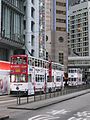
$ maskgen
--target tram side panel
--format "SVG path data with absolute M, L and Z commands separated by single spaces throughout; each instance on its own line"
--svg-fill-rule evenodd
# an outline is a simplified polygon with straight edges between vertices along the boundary
M 0 95 L 6 94 L 10 94 L 10 78 L 9 71 L 1 70 L 0 71 Z

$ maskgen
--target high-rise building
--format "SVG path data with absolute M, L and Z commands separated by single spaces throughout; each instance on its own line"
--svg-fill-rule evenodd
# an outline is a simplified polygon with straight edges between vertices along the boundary
M 0 0 L 0 60 L 9 60 L 10 56 L 11 55 L 15 54 L 19 54 L 23 52 L 23 49 L 22 48 L 24 44 L 23 35 L 23 21 L 24 15 L 23 6 L 24 0 Z
M 25 53 L 30 56 L 31 55 L 37 57 L 39 56 L 39 41 L 38 43 L 39 39 L 39 0 L 26 0 L 24 4 L 24 10 L 25 14 L 24 21 L 24 27 L 25 41 Z
M 26 0 L 25 3 L 25 7 L 24 5 L 26 16 L 24 22 L 26 24 L 25 33 L 25 40 L 26 54 L 31 55 L 37 57 L 44 58 L 45 60 L 45 0 Z
M 68 57 L 68 52 L 67 41 L 68 43 L 67 39 L 66 24 L 66 0 L 46 0 L 46 58 L 47 58 L 52 61 L 58 62 L 59 63 L 64 64 L 65 68 L 65 71 L 67 71 Z
M 90 26 L 90 22 L 89 24 L 90 18 L 90 0 L 80 0 L 78 3 L 74 4 L 73 5 L 69 7 L 68 18 L 68 46 L 69 50 L 67 51 L 69 51 L 68 64 L 69 62 L 68 66 L 71 67 L 78 67 L 82 68 L 83 74 L 83 75 L 86 79 L 85 74 L 86 73 L 88 72 L 86 71 L 90 71 L 90 65 L 89 67 L 90 63 L 90 31 L 89 33 Z
M 73 6 L 69 7 L 68 16 L 68 39 L 69 53 L 70 56 L 71 52 L 73 52 L 77 54 L 75 55 L 82 56 L 90 56 L 90 31 L 89 33 L 90 26 L 90 22 L 89 24 L 90 18 L 90 1 L 88 0 L 82 0 L 77 3 L 79 4 L 74 4 Z

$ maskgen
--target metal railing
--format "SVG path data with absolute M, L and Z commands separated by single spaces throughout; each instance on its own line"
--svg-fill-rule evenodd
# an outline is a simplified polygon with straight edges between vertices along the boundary
M 32 95 L 28 95 L 28 91 L 25 91 L 27 92 L 23 94 L 23 93 L 20 92 L 22 91 L 17 91 L 17 104 L 19 105 L 29 103 L 43 100 L 52 98 L 64 95 L 72 93 L 77 92 L 88 89 L 90 89 L 90 85 L 88 83 L 87 85 L 75 86 L 70 87 L 68 86 L 63 89 L 57 91 L 51 92 L 51 90 L 48 94 L 47 92 L 43 93 L 42 94 L 41 88 L 39 94 L 36 94 L 35 92 L 35 94 L 31 96 Z

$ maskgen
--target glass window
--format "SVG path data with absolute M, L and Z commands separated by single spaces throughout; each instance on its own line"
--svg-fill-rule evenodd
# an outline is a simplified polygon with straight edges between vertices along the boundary
M 32 82 L 31 76 L 33 75 L 29 74 L 28 77 L 28 82 Z
M 15 79 L 15 75 L 11 75 L 10 80 L 10 82 L 15 82 L 16 80 Z
M 3 4 L 2 7 L 2 17 L 1 15 L 2 20 L 2 24 L 1 28 L 2 30 L 2 36 L 5 37 L 9 38 L 13 40 L 20 41 L 21 40 L 21 36 L 23 33 L 23 26 L 22 28 L 23 24 L 23 16 L 18 13 L 9 7 Z M 15 0 L 13 4 L 15 3 L 15 5 L 18 5 L 18 1 L 21 1 L 19 0 L 17 1 Z

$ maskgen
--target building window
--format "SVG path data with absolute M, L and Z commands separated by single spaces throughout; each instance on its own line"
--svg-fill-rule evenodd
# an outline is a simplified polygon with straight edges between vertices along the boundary
M 21 37 L 23 34 L 23 16 L 18 13 L 12 9 L 7 6 L 6 7 L 3 3 L 2 8 L 2 17 L 1 15 L 2 20 L 2 24 L 1 29 L 3 37 L 4 37 L 8 38 L 12 40 L 19 41 L 19 42 L 22 41 Z
M 31 55 L 34 56 L 34 51 L 35 50 L 31 49 Z
M 59 37 L 58 41 L 59 39 L 59 42 L 63 42 L 64 40 L 64 38 L 63 37 Z
M 32 4 L 34 4 L 34 0 L 31 0 Z
M 46 60 L 48 60 L 48 52 L 46 52 Z
M 48 41 L 48 36 L 46 34 L 46 41 Z
M 67 28 L 62 27 L 56 27 L 56 31 L 64 31 L 65 33 L 66 29 Z
M 34 40 L 35 38 L 33 34 L 31 37 L 31 45 L 34 46 Z
M 66 15 L 66 11 L 56 10 L 57 15 L 58 14 L 61 14 Z
M 32 20 L 31 22 L 31 31 L 34 32 L 34 26 L 35 24 Z
M 31 17 L 34 18 L 35 10 L 32 6 L 31 9 Z
M 56 4 L 57 6 L 61 6 L 65 7 L 66 5 L 66 3 L 62 2 L 58 2 L 57 0 Z
M 61 23 L 66 23 L 66 20 L 65 19 L 61 19 L 57 18 L 56 21 L 56 22 Z
M 25 30 L 26 28 L 26 20 L 23 21 L 24 27 Z
M 64 54 L 63 53 L 59 53 L 59 63 L 62 64 L 64 63 Z

